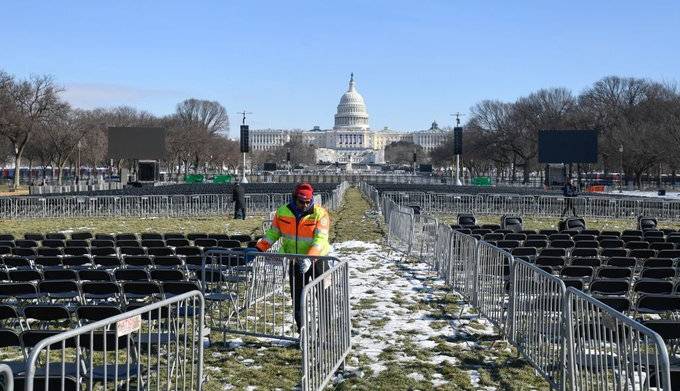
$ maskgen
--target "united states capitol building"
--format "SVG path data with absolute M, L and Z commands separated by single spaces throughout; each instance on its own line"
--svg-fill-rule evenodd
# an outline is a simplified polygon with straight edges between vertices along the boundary
M 280 147 L 289 142 L 295 140 L 317 146 L 316 157 L 317 162 L 364 163 L 385 163 L 385 146 L 398 141 L 409 141 L 421 146 L 428 152 L 445 142 L 446 138 L 451 135 L 450 131 L 441 130 L 435 121 L 429 129 L 411 132 L 391 130 L 386 128 L 380 131 L 371 130 L 369 124 L 369 117 L 364 99 L 357 89 L 353 74 L 350 78 L 348 90 L 343 94 L 337 107 L 337 112 L 334 117 L 334 127 L 330 129 L 321 129 L 315 126 L 313 130 L 255 129 L 250 132 L 250 142 L 252 150 L 259 151 Z

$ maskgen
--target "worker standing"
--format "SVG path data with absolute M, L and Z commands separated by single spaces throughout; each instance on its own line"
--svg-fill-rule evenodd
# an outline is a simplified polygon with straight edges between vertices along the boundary
M 327 255 L 331 249 L 328 241 L 330 223 L 329 214 L 322 206 L 313 204 L 313 188 L 308 182 L 297 185 L 292 195 L 290 202 L 281 206 L 277 209 L 271 226 L 260 240 L 255 244 L 258 250 L 264 252 L 281 238 L 281 253 L 306 255 L 315 257 Z M 289 262 L 289 275 L 291 293 L 294 306 L 294 315 L 299 332 L 301 325 L 301 299 L 303 288 L 310 280 L 323 273 L 328 268 L 325 262 L 308 258 L 296 257 Z

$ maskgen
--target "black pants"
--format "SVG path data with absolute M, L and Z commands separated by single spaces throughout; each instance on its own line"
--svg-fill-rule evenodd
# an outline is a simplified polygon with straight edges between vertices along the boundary
M 289 263 L 289 282 L 292 300 L 294 307 L 294 315 L 298 331 L 299 333 L 302 322 L 302 292 L 305 285 L 318 276 L 324 273 L 328 268 L 325 260 L 316 261 L 312 259 L 313 264 L 310 267 L 304 274 L 299 272 L 297 265 L 303 262 L 303 258 L 294 258 Z
M 565 197 L 565 206 L 562 212 L 561 217 L 564 217 L 566 213 L 567 213 L 570 209 L 574 217 L 578 217 L 577 216 L 574 205 L 574 199 L 571 197 Z
M 241 208 L 236 207 L 234 213 L 234 219 L 239 219 L 245 220 L 246 214 L 245 208 L 241 207 Z

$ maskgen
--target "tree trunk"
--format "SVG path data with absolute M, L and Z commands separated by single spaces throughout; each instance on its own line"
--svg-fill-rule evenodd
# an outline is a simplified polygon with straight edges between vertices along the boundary
M 14 181 L 14 185 L 15 189 L 19 187 L 20 181 L 20 170 L 21 158 L 20 154 L 16 154 L 15 157 L 15 166 Z

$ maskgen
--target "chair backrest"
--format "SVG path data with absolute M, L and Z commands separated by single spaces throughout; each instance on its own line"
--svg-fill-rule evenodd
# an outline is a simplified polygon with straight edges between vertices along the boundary
M 637 262 L 635 258 L 631 257 L 611 257 L 607 259 L 607 266 L 626 267 L 635 267 Z
M 626 279 L 596 279 L 591 282 L 589 289 L 591 294 L 608 295 L 626 295 L 630 288 L 630 281 Z
M 90 253 L 94 256 L 106 256 L 118 254 L 115 248 L 113 247 L 93 247 L 90 249 Z
M 195 241 L 197 239 L 206 239 L 208 238 L 208 234 L 206 233 L 188 233 L 186 236 L 187 239 L 191 241 Z
M 542 256 L 559 256 L 561 257 L 566 255 L 566 251 L 562 248 L 557 248 L 549 247 L 543 249 L 539 251 L 539 255 Z
M 566 249 L 573 248 L 575 244 L 572 240 L 563 240 L 559 239 L 561 240 L 551 240 L 549 246 L 553 248 L 559 248 Z
M 65 247 L 65 241 L 60 239 L 46 239 L 41 242 L 42 247 L 57 248 L 61 248 Z
M 667 294 L 643 294 L 638 299 L 636 306 L 636 311 L 642 313 L 655 313 L 676 312 L 680 310 L 680 296 L 678 296 Z
M 675 278 L 676 272 L 674 268 L 666 267 L 655 267 L 651 268 L 646 268 L 642 270 L 641 275 L 641 279 L 670 279 Z
M 81 267 L 85 265 L 91 264 L 91 258 L 86 255 L 74 255 L 70 256 L 62 257 L 62 265 L 70 267 Z M 77 248 L 72 248 L 75 249 Z
M 490 232 L 492 233 L 483 234 L 483 239 L 488 242 L 489 241 L 494 241 L 503 240 L 505 235 L 506 234 Z
M 144 248 L 140 247 L 119 247 L 118 252 L 122 255 L 132 255 L 137 256 L 146 255 L 146 251 Z
M 673 284 L 671 281 L 667 281 L 654 279 L 639 279 L 633 286 L 633 290 L 636 292 L 646 294 L 668 294 L 672 293 L 673 289 Z
M 644 259 L 657 256 L 656 255 L 656 251 L 652 249 L 632 249 L 629 254 L 629 256 L 634 257 L 638 259 Z
M 87 247 L 66 247 L 64 250 L 64 254 L 67 255 L 77 256 L 90 254 L 90 249 Z
M 33 261 L 35 265 L 43 267 L 51 267 L 60 266 L 62 265 L 61 258 L 57 256 L 37 256 Z
M 115 239 L 114 235 L 110 234 L 100 233 L 95 233 L 94 238 L 96 240 L 104 240 L 113 242 Z
M 524 242 L 524 246 L 528 247 L 541 248 L 546 248 L 548 244 L 547 240 L 543 239 L 528 239 Z
M 137 241 L 138 239 L 136 234 L 132 233 L 120 233 L 115 235 L 115 240 L 117 241 L 126 240 Z
M 71 269 L 59 268 L 61 269 L 43 269 L 43 278 L 45 281 L 56 280 L 63 280 L 78 281 L 78 275 L 76 271 Z
M 674 260 L 670 258 L 651 257 L 643 260 L 641 265 L 645 268 L 671 267 L 674 265 Z
M 93 247 L 114 247 L 115 245 L 114 241 L 113 240 L 99 239 L 95 239 L 90 242 L 90 246 Z
M 579 240 L 581 241 L 576 241 L 574 247 L 577 248 L 592 248 L 596 249 L 599 248 L 599 244 L 597 241 L 593 240 Z
M 163 240 L 163 235 L 159 233 L 153 232 L 146 232 L 140 234 L 140 238 L 144 241 L 145 240 Z
M 123 257 L 123 261 L 126 265 L 130 266 L 145 267 L 153 265 L 153 262 L 150 256 L 146 255 L 126 255 Z
M 105 282 L 109 282 L 113 281 L 113 277 L 111 273 L 106 270 L 79 270 L 78 273 L 79 279 L 82 281 L 92 281 Z
M 164 240 L 173 239 L 186 239 L 186 235 L 182 233 L 164 233 L 163 236 Z
M 122 313 L 122 311 L 119 307 L 111 305 L 80 305 L 76 310 L 76 317 L 83 323 L 89 323 L 109 318 L 118 315 Z
M 574 257 L 597 257 L 598 255 L 598 249 L 596 248 L 574 248 L 571 252 L 571 256 Z
M 154 256 L 154 262 L 157 267 L 173 267 L 182 266 L 183 264 L 182 260 L 178 256 L 174 255 L 169 255 L 165 256 Z
M 663 249 L 659 251 L 657 255 L 658 257 L 671 258 L 680 258 L 680 249 Z
M 539 255 L 536 259 L 535 263 L 539 266 L 548 266 L 552 268 L 557 267 L 562 267 L 565 265 L 565 261 L 563 257 L 555 256 L 547 256 Z
M 589 266 L 595 268 L 600 266 L 601 262 L 599 258 L 580 257 L 578 258 L 572 258 L 570 264 L 570 266 Z
M 10 280 L 16 282 L 23 282 L 38 281 L 42 280 L 42 274 L 37 270 L 10 270 L 9 273 Z
M 629 250 L 624 248 L 607 248 L 601 250 L 601 255 L 604 257 L 627 257 L 629 254 Z
M 41 241 L 45 239 L 45 237 L 43 234 L 39 233 L 26 233 L 24 234 L 24 238 L 25 240 L 34 241 Z
M 568 266 L 561 269 L 561 276 L 569 277 L 590 278 L 593 274 L 593 268 L 589 266 Z
M 186 239 L 182 238 L 166 238 L 166 246 L 177 247 L 181 247 L 190 246 L 190 242 Z
M 93 237 L 92 233 L 90 232 L 73 232 L 72 234 L 71 232 L 70 238 L 74 240 L 83 240 L 92 239 Z
M 147 248 L 147 254 L 149 255 L 158 256 L 162 256 L 175 255 L 175 251 L 172 248 L 168 247 L 149 247 L 151 248 Z
M 631 311 L 631 304 L 630 300 L 626 297 L 618 296 L 593 296 L 598 300 L 612 308 L 620 312 L 625 313 Z
M 141 247 L 141 245 L 139 241 L 135 239 L 120 239 L 115 242 L 116 247 Z
M 597 270 L 597 275 L 599 278 L 616 279 L 628 279 L 632 278 L 633 272 L 632 268 L 627 267 L 605 266 L 607 267 L 602 267 Z
M 165 241 L 160 239 L 143 239 L 141 243 L 142 246 L 148 248 L 160 248 L 165 247 Z
M 146 270 L 140 269 L 118 269 L 114 271 L 114 276 L 117 281 L 149 281 L 150 277 L 149 278 L 149 274 Z
M 622 240 L 618 239 L 604 239 L 599 242 L 600 247 L 605 248 L 622 248 L 626 245 L 625 244 Z

